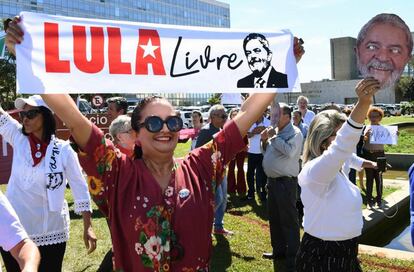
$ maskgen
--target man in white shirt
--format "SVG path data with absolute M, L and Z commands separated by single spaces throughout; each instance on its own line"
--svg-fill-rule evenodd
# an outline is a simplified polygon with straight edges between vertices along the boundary
M 6 251 L 10 251 L 11 255 L 15 258 L 21 270 L 26 272 L 33 271 L 37 271 L 40 260 L 40 255 L 36 246 L 28 237 L 27 233 L 23 228 L 15 212 L 5 196 L 0 192 L 0 246 Z
M 254 199 L 254 194 L 256 190 L 261 201 L 265 202 L 267 197 L 266 188 L 266 182 L 267 178 L 263 170 L 262 162 L 263 158 L 260 146 L 260 135 L 263 130 L 270 126 L 270 121 L 262 116 L 256 123 L 254 123 L 248 132 L 247 135 L 249 139 L 248 158 L 247 180 L 248 186 L 248 193 L 246 197 L 247 200 L 251 200 Z M 256 180 L 256 186 L 254 185 Z
M 307 97 L 303 96 L 299 96 L 297 99 L 297 103 L 298 109 L 302 114 L 302 118 L 304 123 L 305 123 L 309 128 L 310 124 L 315 116 L 315 113 L 307 108 L 308 104 L 309 101 Z

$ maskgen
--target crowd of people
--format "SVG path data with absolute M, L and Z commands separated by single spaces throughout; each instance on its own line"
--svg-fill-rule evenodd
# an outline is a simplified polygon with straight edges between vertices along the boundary
M 381 181 L 376 162 L 384 153 L 384 146 L 370 143 L 371 126 L 380 124 L 383 113 L 371 105 L 375 94 L 402 73 L 401 64 L 410 60 L 412 49 L 411 31 L 397 15 L 380 13 L 363 27 L 357 41 L 357 60 L 364 77 L 355 88 L 357 102 L 348 116 L 333 107 L 316 115 L 307 108 L 308 99 L 302 95 L 297 99 L 298 110 L 293 112 L 288 105 L 275 102 L 276 93 L 251 93 L 241 106 L 228 114 L 222 104 L 210 108 L 209 119 L 204 126 L 200 111 L 192 114 L 195 128 L 189 153 L 183 159 L 174 156 L 183 122 L 174 107 L 163 97 L 149 96 L 138 103 L 131 116 L 126 115 L 125 101 L 121 98 L 109 99 L 108 106 L 113 121 L 110 127 L 110 137 L 80 113 L 71 97 L 65 94 L 45 94 L 16 99 L 15 107 L 20 110 L 21 125 L 0 107 L 0 133 L 13 147 L 13 166 L 5 197 L 0 192 L 0 240 L 1 252 L 7 271 L 61 271 L 69 232 L 69 212 L 64 196 L 67 181 L 74 196 L 75 212 L 82 215 L 84 223 L 84 243 L 89 253 L 96 249 L 96 239 L 91 222 L 91 199 L 95 202 L 107 221 L 113 245 L 102 262 L 99 271 L 210 271 L 212 234 L 227 236 L 235 234 L 223 226 L 228 193 L 239 193 L 247 202 L 256 198 L 267 205 L 272 251 L 262 256 L 273 260 L 275 271 L 361 271 L 358 255 L 358 241 L 363 225 L 360 190 L 349 177 L 350 168 L 366 171 L 366 190 L 368 205 L 373 206 L 372 188 L 375 179 L 377 192 L 375 203 L 381 205 L 382 194 Z M 23 34 L 16 17 L 8 25 L 6 40 L 9 52 L 14 53 L 14 46 L 22 40 Z M 53 115 L 57 115 L 71 131 L 72 145 L 54 136 L 56 128 Z M 254 74 L 263 75 L 273 69 L 266 56 L 261 62 Z M 246 46 L 265 51 L 265 46 L 258 35 L 245 42 Z M 294 56 L 298 62 L 304 53 L 302 42 L 294 38 Z M 396 34 L 391 41 L 375 34 L 378 29 Z M 300 239 L 301 213 L 298 203 L 303 204 L 304 213 L 303 222 L 304 236 Z M 264 113 L 272 102 L 274 110 L 268 120 Z M 362 141 L 362 158 L 356 154 L 359 141 Z M 247 155 L 247 173 L 242 172 Z M 366 117 L 371 124 L 364 127 Z M 81 168 L 86 172 L 86 178 L 82 175 Z M 387 76 L 383 76 L 385 70 L 390 70 Z M 237 164 L 237 179 L 234 169 Z

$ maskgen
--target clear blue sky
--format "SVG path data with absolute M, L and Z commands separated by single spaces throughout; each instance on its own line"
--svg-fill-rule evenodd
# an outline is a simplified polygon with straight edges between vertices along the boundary
M 223 2 L 230 4 L 230 10 L 231 28 L 254 30 L 290 29 L 295 36 L 302 37 L 305 42 L 306 53 L 298 66 L 301 82 L 331 78 L 330 57 L 330 38 L 343 37 L 347 36 L 356 37 L 361 27 L 371 18 L 379 13 L 394 13 L 400 16 L 414 33 L 414 0 L 294 0 L 281 1 L 277 0 L 219 0 Z

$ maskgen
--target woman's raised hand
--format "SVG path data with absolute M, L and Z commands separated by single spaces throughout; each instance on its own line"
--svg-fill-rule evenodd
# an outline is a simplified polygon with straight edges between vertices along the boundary
M 380 85 L 379 81 L 372 77 L 368 77 L 358 82 L 355 91 L 358 97 L 359 101 L 364 102 L 372 103 L 372 99 L 376 92 L 380 89 Z
M 21 20 L 19 16 L 16 16 L 12 19 L 7 19 L 4 23 L 4 29 L 6 33 L 5 43 L 7 47 L 9 52 L 15 56 L 16 55 L 15 50 L 15 43 L 20 44 L 23 40 L 23 36 L 24 34 L 22 30 L 18 24 Z

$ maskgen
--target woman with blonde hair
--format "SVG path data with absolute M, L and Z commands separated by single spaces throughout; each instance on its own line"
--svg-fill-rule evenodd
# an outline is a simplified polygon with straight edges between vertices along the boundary
M 305 232 L 297 256 L 297 271 L 361 271 L 358 259 L 358 244 L 357 239 L 361 232 L 363 223 L 361 210 L 362 200 L 359 188 L 351 183 L 347 175 L 343 173 L 342 168 L 345 162 L 351 158 L 361 133 L 366 114 L 372 102 L 372 97 L 379 88 L 379 82 L 372 78 L 367 78 L 358 83 L 356 90 L 358 102 L 348 118 L 335 110 L 329 110 L 319 113 L 312 122 L 309 129 L 304 149 L 304 166 L 298 177 L 299 184 L 302 190 L 301 197 L 304 207 L 305 214 L 303 224 Z

